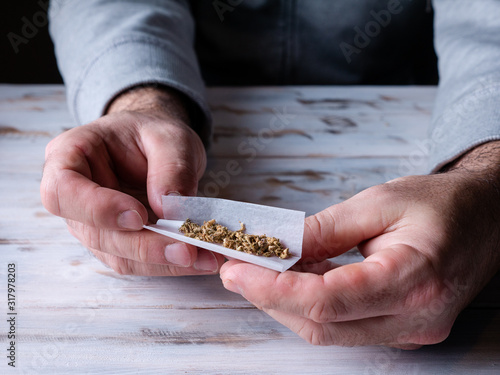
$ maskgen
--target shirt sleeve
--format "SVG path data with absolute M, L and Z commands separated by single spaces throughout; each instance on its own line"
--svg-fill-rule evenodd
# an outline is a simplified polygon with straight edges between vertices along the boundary
M 440 80 L 429 138 L 430 170 L 435 171 L 474 147 L 486 142 L 500 139 L 500 0 L 434 0 L 435 16 L 435 45 L 438 58 Z
M 102 115 L 111 99 L 127 89 L 138 85 L 153 84 L 169 86 L 183 93 L 195 103 L 203 115 L 201 121 L 208 125 L 210 121 L 210 113 L 205 97 L 204 86 L 193 45 L 194 39 L 194 23 L 187 0 L 87 0 L 83 1 L 70 0 L 66 1 L 52 1 L 49 13 L 50 21 L 50 32 L 55 45 L 55 50 L 60 70 L 66 85 L 69 108 L 77 123 L 84 124 L 96 119 Z

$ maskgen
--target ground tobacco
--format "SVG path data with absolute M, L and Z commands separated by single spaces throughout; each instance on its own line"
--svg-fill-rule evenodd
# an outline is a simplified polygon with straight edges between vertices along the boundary
M 245 233 L 245 225 L 240 222 L 241 228 L 236 231 L 231 231 L 226 227 L 216 223 L 214 219 L 204 222 L 201 226 L 187 219 L 178 230 L 186 235 L 185 236 L 207 242 L 216 243 L 228 248 L 246 253 L 268 257 L 273 256 L 277 256 L 284 260 L 290 256 L 289 249 L 284 247 L 278 238 L 273 237 L 268 237 L 265 235 L 253 235 Z

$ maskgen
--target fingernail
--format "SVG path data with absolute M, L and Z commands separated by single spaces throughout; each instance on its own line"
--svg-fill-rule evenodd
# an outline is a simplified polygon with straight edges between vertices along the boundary
M 168 196 L 181 196 L 181 194 L 179 192 L 175 191 L 171 191 L 166 194 Z
M 200 251 L 199 250 L 197 259 L 193 265 L 194 268 L 199 271 L 206 271 L 213 272 L 217 271 L 218 267 L 218 263 L 216 258 L 215 256 L 212 252 L 208 251 Z
M 242 292 L 238 285 L 234 283 L 231 279 L 223 279 L 223 286 L 228 290 L 235 293 L 243 295 L 242 294 Z
M 123 212 L 119 214 L 117 222 L 120 227 L 125 229 L 134 230 L 141 230 L 143 226 L 143 222 L 142 218 L 138 212 L 134 210 L 129 210 Z
M 170 245 L 166 246 L 165 251 L 165 259 L 170 263 L 177 266 L 183 267 L 187 267 L 191 265 L 191 259 L 190 254 L 185 244 L 181 243 L 175 243 Z
M 233 284 L 233 280 L 229 279 L 224 279 L 223 278 L 222 283 L 226 289 L 234 293 L 239 293 L 238 287 L 234 282 Z

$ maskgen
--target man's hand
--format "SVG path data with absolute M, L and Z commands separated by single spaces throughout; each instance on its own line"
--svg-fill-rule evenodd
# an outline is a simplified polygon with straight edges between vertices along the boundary
M 198 181 L 204 171 L 206 164 L 205 150 L 197 134 L 188 126 L 189 120 L 181 99 L 172 91 L 144 88 L 124 93 L 110 105 L 107 115 L 87 125 L 77 127 L 62 134 L 50 142 L 46 150 L 46 159 L 41 187 L 42 204 L 51 212 L 66 219 L 70 232 L 92 251 L 96 257 L 119 273 L 141 275 L 186 275 L 215 273 L 224 261 L 223 257 L 187 244 L 179 243 L 158 234 L 142 229 L 142 225 L 162 217 L 161 194 L 196 195 Z
M 295 270 L 280 273 L 237 261 L 230 261 L 221 267 L 221 277 L 226 288 L 239 294 L 313 344 L 358 345 L 379 344 L 408 349 L 440 342 L 446 338 L 459 312 L 468 304 L 500 267 L 500 142 L 495 142 L 478 147 L 466 155 L 446 172 L 434 175 L 405 177 L 365 190 L 352 198 L 306 219 L 302 262 Z M 326 260 L 341 254 L 357 245 L 365 260 L 361 263 L 339 266 Z

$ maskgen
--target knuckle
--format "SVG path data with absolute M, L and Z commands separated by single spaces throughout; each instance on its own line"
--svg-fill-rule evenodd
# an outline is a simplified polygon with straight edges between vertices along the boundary
M 142 236 L 138 235 L 132 240 L 132 245 L 133 259 L 137 260 L 138 262 L 145 263 L 149 263 L 149 250 L 148 241 Z
M 180 276 L 185 276 L 187 272 L 188 271 L 183 268 L 174 266 L 165 266 L 163 266 L 167 268 L 164 268 L 165 272 L 163 273 L 167 276 L 177 277 Z
M 80 227 L 81 223 L 72 221 L 73 220 L 66 219 L 66 223 L 67 229 L 70 233 L 72 235 L 76 238 L 83 244 L 85 245 L 83 238 L 81 234 L 81 229 Z M 90 248 L 92 246 L 86 246 Z
M 339 219 L 339 208 L 342 206 L 338 205 L 336 210 L 328 210 L 322 211 L 322 214 L 328 216 L 325 220 L 323 220 L 316 218 L 317 222 L 316 224 L 317 228 L 317 232 L 322 242 L 323 247 L 327 249 L 331 247 L 338 247 L 339 245 L 336 234 L 337 224 L 340 220 Z
M 45 162 L 43 167 L 42 178 L 40 186 L 40 190 L 42 203 L 47 210 L 55 215 L 59 215 L 60 209 L 59 209 L 57 188 L 58 184 L 57 183 L 58 179 L 56 174 L 55 177 L 51 165 L 51 160 L 50 156 L 56 147 L 56 143 L 58 142 L 57 138 L 53 138 L 47 145 L 45 149 Z
M 335 344 L 331 334 L 329 330 L 326 326 L 316 324 L 310 321 L 306 321 L 297 331 L 297 334 L 301 337 L 308 343 L 312 345 L 319 346 L 323 346 Z
M 433 327 L 426 330 L 422 332 L 417 332 L 410 336 L 410 343 L 414 344 L 423 345 L 431 345 L 440 343 L 447 339 L 450 334 L 451 330 L 451 325 L 442 325 L 444 326 Z
M 84 245 L 85 247 L 99 251 L 101 251 L 100 240 L 99 242 L 100 233 L 93 228 L 89 227 L 82 223 L 74 220 L 67 219 L 66 222 L 68 231 Z
M 395 186 L 390 183 L 385 183 L 373 186 L 359 193 L 359 196 L 366 200 L 379 202 L 383 204 L 388 200 L 395 200 L 394 192 L 395 194 Z
M 68 229 L 72 235 L 76 237 L 81 243 L 87 247 L 104 253 L 107 255 L 112 256 L 109 252 L 110 241 L 111 241 L 109 232 L 104 231 L 98 228 L 92 227 L 77 221 L 67 220 Z
M 114 271 L 120 275 L 133 275 L 134 273 L 132 264 L 126 259 L 114 256 L 110 262 L 110 266 Z
M 61 213 L 59 198 L 58 185 L 57 178 L 48 175 L 46 169 L 43 174 L 42 179 L 40 186 L 40 194 L 42 203 L 45 208 L 51 213 L 60 217 Z
M 308 217 L 305 221 L 305 242 L 308 243 L 308 247 L 313 251 L 310 251 L 310 255 L 307 260 L 303 261 L 309 263 L 314 263 L 318 260 L 324 259 L 328 257 L 328 241 L 323 237 L 325 233 L 324 227 L 319 219 L 316 215 Z
M 312 306 L 307 315 L 310 319 L 317 323 L 321 324 L 331 322 L 336 320 L 337 313 L 333 307 L 328 301 L 319 300 L 314 302 Z
M 382 204 L 387 204 L 394 203 L 394 201 L 407 195 L 406 192 L 408 183 L 407 182 L 406 177 L 401 177 L 394 180 L 373 186 L 360 193 L 364 198 L 376 201 Z
M 331 296 L 328 308 L 328 313 L 330 317 L 330 322 L 341 321 L 348 319 L 351 320 L 356 308 L 354 307 L 359 305 L 358 301 L 354 298 L 347 295 L 340 295 L 338 296 Z
M 59 137 L 55 137 L 49 141 L 45 148 L 45 153 L 46 159 L 56 148 L 57 150 L 57 144 L 59 141 Z
M 180 159 L 178 160 L 169 162 L 163 165 L 162 168 L 156 171 L 149 171 L 149 175 L 148 178 L 161 181 L 164 176 L 171 176 L 171 189 L 174 189 L 184 194 L 193 194 L 193 190 L 198 184 L 198 175 L 189 161 Z
M 88 247 L 95 249 L 99 251 L 105 251 L 105 242 L 104 237 L 100 230 L 81 223 L 76 223 L 78 224 L 78 228 L 73 227 L 73 230 L 80 232 L 80 241 Z
M 60 216 L 61 213 L 57 195 L 54 191 L 51 191 L 51 189 L 45 189 L 45 185 L 46 184 L 42 183 L 41 196 L 41 200 L 43 205 L 47 210 L 49 212 L 53 214 L 53 215 Z
M 405 306 L 405 310 L 417 311 L 409 316 L 405 326 L 409 328 L 407 337 L 401 337 L 397 341 L 402 344 L 430 345 L 439 343 L 445 340 L 449 336 L 458 312 L 453 300 L 449 300 L 446 295 L 441 294 L 442 289 L 439 287 L 438 283 L 434 282 L 434 286 L 427 287 L 427 292 L 421 291 L 420 295 L 412 298 L 418 302 Z
M 324 210 L 317 214 L 309 217 L 306 221 L 305 232 L 307 235 L 306 239 L 309 248 L 314 249 L 311 257 L 316 260 L 323 260 L 331 257 L 331 250 L 340 250 L 343 246 L 342 240 L 343 236 L 339 235 L 339 227 L 336 225 L 344 221 L 343 215 L 345 215 L 344 205 L 342 203 L 329 209 Z
M 319 332 L 315 331 L 311 331 L 309 335 L 306 339 L 307 342 L 312 345 L 317 346 L 321 346 L 326 345 L 326 343 L 323 336 L 324 336 L 322 331 Z
M 297 274 L 290 272 L 285 272 L 278 274 L 275 280 L 275 287 L 279 289 L 280 293 L 284 294 L 294 290 L 301 287 L 300 278 L 295 275 Z
M 178 161 L 171 163 L 169 167 L 171 168 L 173 174 L 175 174 L 182 178 L 184 183 L 192 184 L 196 184 L 198 180 L 198 173 L 195 169 L 192 163 L 186 160 L 178 160 Z
M 100 226 L 99 223 L 99 210 L 98 210 L 96 205 L 94 204 L 86 204 L 84 208 L 85 214 L 85 220 L 88 225 L 97 228 Z
M 315 327 L 311 327 L 310 321 L 304 321 L 304 322 L 296 331 L 297 334 L 301 337 L 307 342 L 314 345 L 316 344 L 317 335 L 315 333 Z
M 448 338 L 450 334 L 452 325 L 446 325 L 448 326 L 443 326 L 433 330 L 429 333 L 427 339 L 429 340 L 425 343 L 427 344 L 436 344 L 442 342 Z

